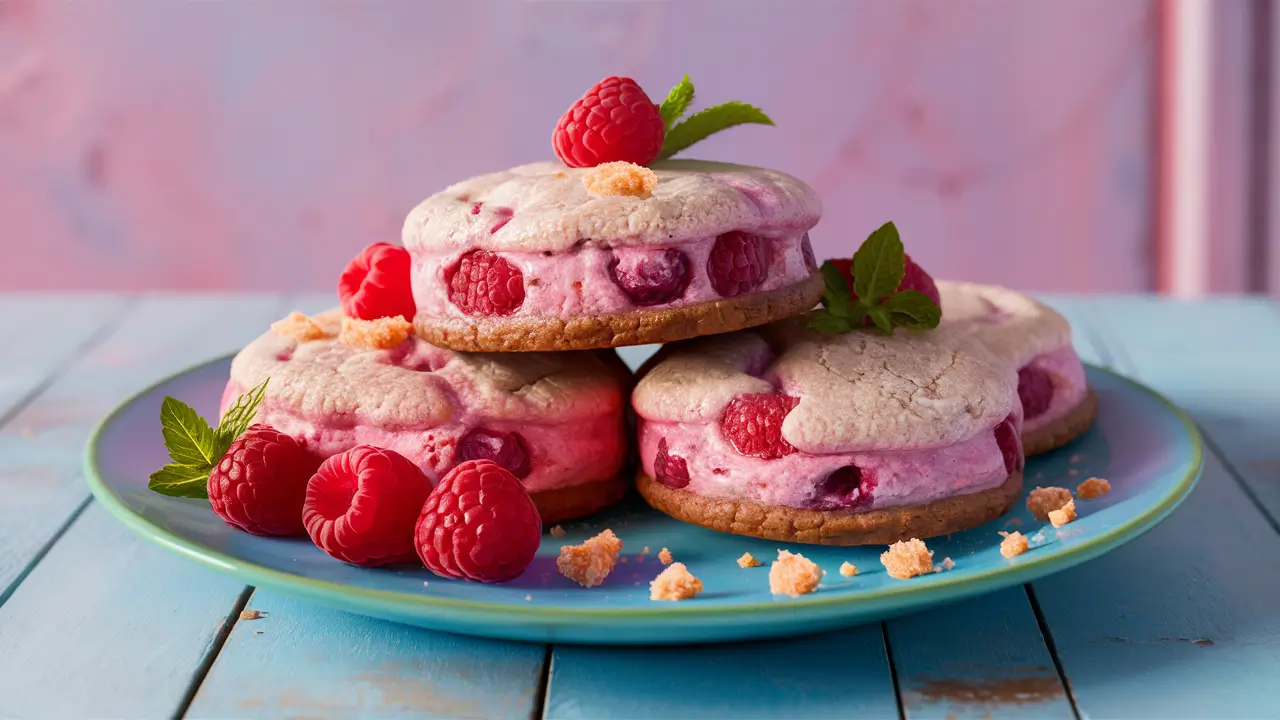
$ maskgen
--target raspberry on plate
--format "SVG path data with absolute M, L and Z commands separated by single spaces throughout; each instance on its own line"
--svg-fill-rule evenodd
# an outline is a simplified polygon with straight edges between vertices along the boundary
M 413 533 L 421 509 L 432 489 L 430 481 L 417 466 L 396 452 L 362 444 L 326 460 L 307 484 L 303 521 L 313 542 L 328 554 L 342 561 L 357 565 L 374 566 L 411 560 L 416 556 Z
M 263 424 L 255 424 L 234 441 L 209 476 L 207 487 L 210 502 L 215 513 L 229 524 L 254 535 L 281 536 L 301 534 L 304 530 L 302 516 L 307 484 L 320 462 L 291 437 Z
M 659 109 L 633 79 L 616 77 L 605 78 L 590 89 L 566 111 L 557 124 L 552 138 L 555 154 L 569 167 L 582 168 L 595 166 L 605 162 L 624 161 L 646 166 L 660 155 L 665 137 L 665 126 Z
M 487 582 L 503 582 L 519 576 L 533 559 L 540 544 L 542 524 L 533 501 L 513 474 L 491 460 L 472 460 L 460 464 L 444 477 L 422 507 L 415 530 L 415 542 L 418 554 L 428 569 L 441 577 Z
M 339 279 L 338 292 L 343 310 L 347 316 L 365 320 L 398 316 L 409 322 L 413 321 L 416 310 L 410 283 L 410 256 L 404 248 L 393 246 L 384 242 L 370 244 L 351 261 Z

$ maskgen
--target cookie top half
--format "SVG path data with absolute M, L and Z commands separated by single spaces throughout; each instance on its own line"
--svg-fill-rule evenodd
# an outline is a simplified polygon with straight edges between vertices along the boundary
M 818 223 L 822 207 L 816 193 L 802 181 L 779 171 L 740 165 L 688 160 L 667 160 L 651 166 L 657 181 L 648 195 L 598 194 L 588 189 L 594 168 L 570 168 L 551 162 L 529 164 L 464 180 L 426 199 L 409 213 L 403 227 L 403 244 L 412 251 L 443 252 L 466 247 L 513 252 L 559 252 L 588 242 L 605 247 L 640 246 L 668 246 L 736 230 L 765 235 L 808 230 Z
M 992 352 L 1019 368 L 1038 356 L 1072 344 L 1072 332 L 1069 322 L 1053 309 L 1025 294 L 999 286 L 941 280 L 935 282 L 941 296 L 942 318 L 940 331 L 969 334 L 983 342 Z
M 782 422 L 782 437 L 802 452 L 819 453 L 919 449 L 951 445 L 991 429 L 1014 411 L 1017 399 L 1016 367 L 992 354 L 978 341 L 957 333 L 897 331 L 889 337 L 872 331 L 821 335 L 792 320 L 737 333 L 697 339 L 666 348 L 640 380 L 631 398 L 634 409 L 646 421 L 690 423 L 717 422 L 735 396 L 780 392 L 799 401 Z

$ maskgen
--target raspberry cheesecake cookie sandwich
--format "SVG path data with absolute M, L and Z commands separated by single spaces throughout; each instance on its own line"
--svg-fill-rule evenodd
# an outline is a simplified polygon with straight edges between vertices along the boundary
M 824 263 L 824 308 L 809 315 L 719 337 L 694 340 L 669 348 L 638 382 L 631 401 L 638 418 L 639 490 L 651 506 L 684 521 L 722 531 L 782 541 L 837 545 L 880 544 L 941 535 L 974 527 L 1004 514 L 1021 494 L 1023 459 L 1018 436 L 1021 419 L 1015 368 L 962 334 L 930 331 L 939 323 L 939 308 L 929 293 L 903 285 L 933 286 L 919 266 L 910 272 L 895 229 L 888 224 L 870 237 L 844 272 L 841 263 Z
M 431 343 L 461 351 L 528 351 L 588 349 L 663 342 L 743 329 L 804 312 L 816 306 L 822 289 L 808 235 L 821 216 L 821 203 L 804 182 L 779 171 L 733 164 L 668 159 L 713 132 L 744 123 L 773 124 L 760 110 L 742 103 L 727 103 L 702 110 L 677 123 L 693 98 L 693 88 L 686 77 L 659 107 L 631 79 L 611 77 L 594 86 L 563 115 L 552 136 L 558 161 L 530 164 L 465 180 L 431 196 L 411 211 L 404 224 L 403 242 L 412 257 L 411 282 L 417 332 Z
M 1065 318 L 1047 306 L 1026 295 L 1003 287 L 940 280 L 937 284 L 944 313 L 943 330 L 959 331 L 978 337 L 991 351 L 1018 367 L 1018 391 L 1023 413 L 1022 440 L 1026 456 L 1036 455 L 1061 447 L 1082 434 L 1092 426 L 1097 414 L 1097 397 L 1088 386 L 1082 364 L 1072 345 L 1071 327 Z
M 248 345 L 234 358 L 222 409 L 247 390 L 266 383 L 256 420 L 291 438 L 317 458 L 326 458 L 363 445 L 394 451 L 421 469 L 433 485 L 460 462 L 488 459 L 515 475 L 531 495 L 545 523 L 551 524 L 592 513 L 621 499 L 628 483 L 621 471 L 629 455 L 625 403 L 629 380 L 603 352 L 500 354 L 466 354 L 432 346 L 413 334 L 410 323 L 400 314 L 366 321 L 333 311 L 312 317 L 294 313 Z M 380 301 L 385 307 L 367 312 L 396 312 L 395 302 Z M 377 292 L 364 299 L 372 306 Z

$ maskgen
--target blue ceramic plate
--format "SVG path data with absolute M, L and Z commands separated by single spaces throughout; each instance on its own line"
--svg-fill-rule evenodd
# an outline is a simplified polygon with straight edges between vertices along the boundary
M 1138 537 L 1166 517 L 1190 493 L 1202 469 L 1202 441 L 1184 412 L 1147 388 L 1102 369 L 1088 367 L 1088 377 L 1100 400 L 1099 422 L 1092 431 L 1065 449 L 1028 461 L 1025 486 L 1073 486 L 1091 476 L 1109 478 L 1113 491 L 1100 499 L 1078 502 L 1079 519 L 1059 530 L 1035 520 L 1021 501 L 1010 514 L 975 530 L 927 541 L 937 562 L 950 556 L 955 569 L 905 581 L 888 578 L 877 558 L 883 547 L 847 548 L 791 545 L 828 571 L 819 591 L 797 598 L 770 596 L 767 574 L 780 543 L 715 532 L 680 523 L 637 502 L 565 527 L 569 535 L 561 541 L 546 537 L 534 563 L 518 580 L 491 585 L 444 580 L 419 567 L 362 569 L 329 558 L 305 539 L 262 539 L 231 529 L 213 514 L 205 501 L 169 498 L 147 491 L 148 474 L 166 462 L 158 418 L 162 396 L 172 395 L 190 403 L 207 416 L 215 414 L 230 364 L 227 357 L 190 369 L 138 394 L 105 419 L 90 439 L 86 452 L 86 475 L 94 495 L 115 516 L 145 538 L 255 585 L 274 588 L 347 611 L 455 633 L 547 642 L 627 644 L 674 644 L 766 638 L 852 625 L 1018 584 L 1079 564 Z M 556 573 L 555 560 L 560 544 L 580 542 L 608 526 L 624 541 L 624 559 L 600 588 L 583 589 Z M 647 584 L 661 568 L 656 555 L 665 546 L 704 583 L 705 591 L 695 600 L 676 603 L 649 601 Z M 1000 555 L 998 530 L 1016 530 L 1037 539 L 1030 551 L 1009 561 Z M 748 550 L 766 566 L 741 570 L 734 561 Z M 858 566 L 858 576 L 845 579 L 836 571 L 845 560 Z

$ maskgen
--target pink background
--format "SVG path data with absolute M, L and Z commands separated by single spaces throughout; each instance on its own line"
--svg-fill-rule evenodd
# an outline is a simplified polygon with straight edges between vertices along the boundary
M 1134 290 L 1151 288 L 1155 3 L 1143 0 L 885 2 L 461 3 L 216 2 L 0 2 L 0 236 L 7 252 L 0 269 L 0 289 L 236 288 L 294 290 L 329 289 L 347 260 L 368 242 L 397 239 L 404 214 L 421 198 L 465 176 L 550 157 L 549 135 L 558 117 L 586 88 L 606 74 L 632 75 L 658 100 L 672 83 L 689 72 L 704 104 L 739 98 L 765 108 L 779 127 L 733 129 L 695 148 L 692 156 L 779 167 L 811 182 L 824 199 L 827 214 L 813 236 L 819 255 L 847 255 L 869 230 L 890 218 L 898 223 L 909 251 L 937 275 L 998 282 L 1035 290 Z

